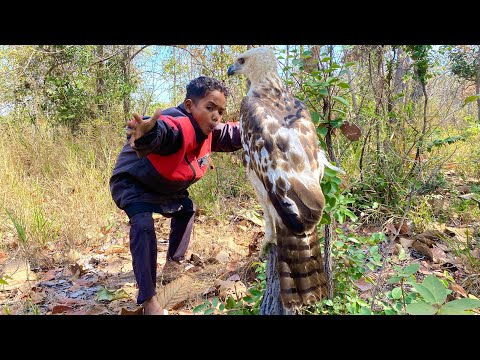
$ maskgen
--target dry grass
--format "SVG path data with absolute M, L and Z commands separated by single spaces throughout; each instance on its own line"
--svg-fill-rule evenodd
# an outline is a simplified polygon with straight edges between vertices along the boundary
M 3 185 L 0 189 L 1 206 L 0 211 L 0 249 L 22 252 L 34 266 L 51 265 L 53 261 L 62 262 L 71 249 L 77 249 L 103 241 L 100 230 L 112 225 L 125 215 L 117 208 L 111 198 L 108 182 L 118 154 L 124 143 L 123 128 L 93 121 L 84 125 L 76 136 L 72 136 L 67 129 L 25 125 L 3 124 L 4 135 L 0 141 L 0 180 Z M 255 200 L 253 190 L 245 178 L 240 152 L 233 154 L 214 154 L 215 169 L 209 171 L 203 179 L 191 187 L 190 192 L 201 213 L 220 221 L 229 219 L 241 207 Z M 199 249 L 215 251 L 222 241 L 213 225 L 210 239 L 202 236 L 192 242 L 192 251 Z M 13 223 L 25 231 L 24 241 Z M 55 250 L 54 260 L 49 254 Z M 218 244 L 212 248 L 211 242 Z M 223 230 L 226 236 L 229 230 Z
M 117 154 L 122 145 L 122 139 L 104 126 L 92 123 L 87 131 L 76 137 L 71 136 L 68 131 L 58 128 L 54 130 L 41 127 L 4 125 L 4 135 L 0 143 L 0 162 L 3 170 L 0 174 L 0 180 L 3 185 L 0 190 L 1 207 L 0 218 L 2 222 L 0 229 L 0 235 L 3 240 L 0 245 L 8 250 L 19 248 L 32 261 L 38 260 L 42 249 L 56 249 L 61 253 L 79 245 L 95 240 L 100 228 L 107 225 L 116 209 L 109 192 L 108 181 Z M 25 230 L 25 241 L 20 241 L 14 220 Z M 11 214 L 13 221 L 7 216 L 7 210 Z

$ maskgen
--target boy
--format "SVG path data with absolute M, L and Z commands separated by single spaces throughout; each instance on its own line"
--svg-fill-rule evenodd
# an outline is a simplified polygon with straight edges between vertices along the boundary
M 133 113 L 134 120 L 127 122 L 127 142 L 119 155 L 110 180 L 110 188 L 113 199 L 118 207 L 124 210 L 129 217 L 130 231 L 130 248 L 134 273 L 139 288 L 137 303 L 143 305 L 144 315 L 161 314 L 161 309 L 156 297 L 157 242 L 152 215 L 153 211 L 171 218 L 171 228 L 165 268 L 183 260 L 189 243 L 196 209 L 189 196 L 187 188 L 202 177 L 209 167 L 210 151 L 235 151 L 241 148 L 240 131 L 238 122 L 221 123 L 222 117 L 225 111 L 228 90 L 218 79 L 202 76 L 191 81 L 186 88 L 187 92 L 184 102 L 178 106 L 162 111 L 158 108 L 150 119 Z

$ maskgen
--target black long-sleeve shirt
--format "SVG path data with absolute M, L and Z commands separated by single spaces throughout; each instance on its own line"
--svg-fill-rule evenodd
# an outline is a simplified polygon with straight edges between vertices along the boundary
M 153 129 L 142 137 L 136 140 L 133 147 L 127 141 L 119 155 L 110 180 L 110 188 L 113 199 L 119 208 L 123 209 L 131 216 L 138 212 L 149 211 L 162 213 L 176 211 L 182 199 L 188 196 L 187 188 L 192 183 L 189 181 L 173 183 L 161 176 L 148 159 L 147 155 L 151 153 L 161 155 L 168 155 L 173 154 L 181 148 L 184 138 L 180 129 L 175 129 L 162 120 L 158 120 Z M 240 129 L 238 122 L 233 123 L 219 123 L 213 131 L 211 139 L 211 152 L 231 152 L 241 149 Z M 188 117 L 195 131 L 196 143 L 199 144 L 208 139 L 202 132 L 194 118 L 185 109 L 182 105 L 162 111 L 162 115 L 167 115 L 175 118 Z

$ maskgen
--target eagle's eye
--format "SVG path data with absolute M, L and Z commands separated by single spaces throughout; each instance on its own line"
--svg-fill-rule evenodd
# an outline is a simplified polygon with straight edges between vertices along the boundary
M 245 59 L 243 58 L 239 58 L 238 61 L 240 65 L 243 65 L 245 63 Z

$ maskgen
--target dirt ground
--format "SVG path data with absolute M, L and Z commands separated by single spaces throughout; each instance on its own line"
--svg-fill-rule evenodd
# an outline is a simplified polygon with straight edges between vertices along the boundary
M 20 252 L 0 252 L 0 266 L 6 283 L 0 284 L 0 314 L 135 315 L 140 315 L 142 308 L 136 304 L 137 289 L 132 268 L 128 237 L 129 229 L 127 217 L 119 210 L 112 220 L 113 226 L 101 229 L 98 234 L 72 249 L 59 248 L 59 244 L 46 246 L 42 260 L 35 265 L 17 256 Z M 195 307 L 214 297 L 224 300 L 229 296 L 240 299 L 255 281 L 255 263 L 259 261 L 258 252 L 264 233 L 263 221 L 260 214 L 250 210 L 241 210 L 223 220 L 218 220 L 201 213 L 196 217 L 192 237 L 183 270 L 176 272 L 168 279 L 163 277 L 162 270 L 165 263 L 170 220 L 160 215 L 154 215 L 155 227 L 158 241 L 157 280 L 158 298 L 167 313 L 173 315 L 192 315 Z M 480 295 L 480 278 L 478 271 L 480 264 L 480 247 L 478 243 L 480 220 L 472 217 L 470 211 L 465 211 L 462 216 L 454 216 L 445 224 L 431 224 L 429 229 L 415 233 L 407 220 L 403 225 L 387 222 L 379 226 L 356 227 L 356 231 L 363 236 L 382 231 L 391 239 L 401 225 L 399 235 L 394 242 L 390 242 L 389 256 L 400 266 L 405 266 L 412 262 L 420 263 L 419 277 L 434 274 L 440 278 L 448 276 L 456 281 L 451 286 L 455 298 Z M 466 209 L 475 209 L 476 205 L 470 198 L 478 196 L 472 193 L 473 186 L 479 186 L 478 180 L 461 181 L 452 172 L 446 174 L 449 182 L 456 184 L 456 191 L 450 192 L 440 189 L 432 199 L 432 205 L 436 212 L 449 211 L 453 197 L 469 201 Z M 372 287 L 363 278 L 355 282 L 361 297 L 371 297 Z M 384 279 L 392 269 L 390 264 L 382 270 Z M 377 279 L 380 274 L 370 273 L 370 278 Z M 348 231 L 349 224 L 345 223 L 342 227 Z
M 6 263 L 2 273 L 9 274 L 6 285 L 0 285 L 0 308 L 3 314 L 58 314 L 81 315 L 108 314 L 136 315 L 141 313 L 141 307 L 136 304 L 137 289 L 132 267 L 128 236 L 129 228 L 127 220 L 119 211 L 115 223 L 119 224 L 109 229 L 103 229 L 92 246 L 80 247 L 67 253 L 67 259 L 59 263 L 58 249 L 51 248 L 49 254 L 52 260 L 50 265 L 34 268 L 25 260 L 8 257 L 6 253 L 0 253 L 0 262 Z M 229 220 L 222 222 L 200 215 L 196 217 L 193 234 L 182 271 L 174 272 L 169 279 L 162 278 L 162 270 L 165 263 L 170 225 L 170 219 L 154 214 L 158 248 L 157 271 L 158 295 L 164 303 L 167 314 L 193 314 L 192 309 L 207 298 L 241 288 L 243 293 L 248 285 L 254 278 L 254 272 L 251 264 L 258 260 L 258 247 L 263 235 L 262 223 L 252 216 L 253 222 L 243 216 L 232 216 Z

